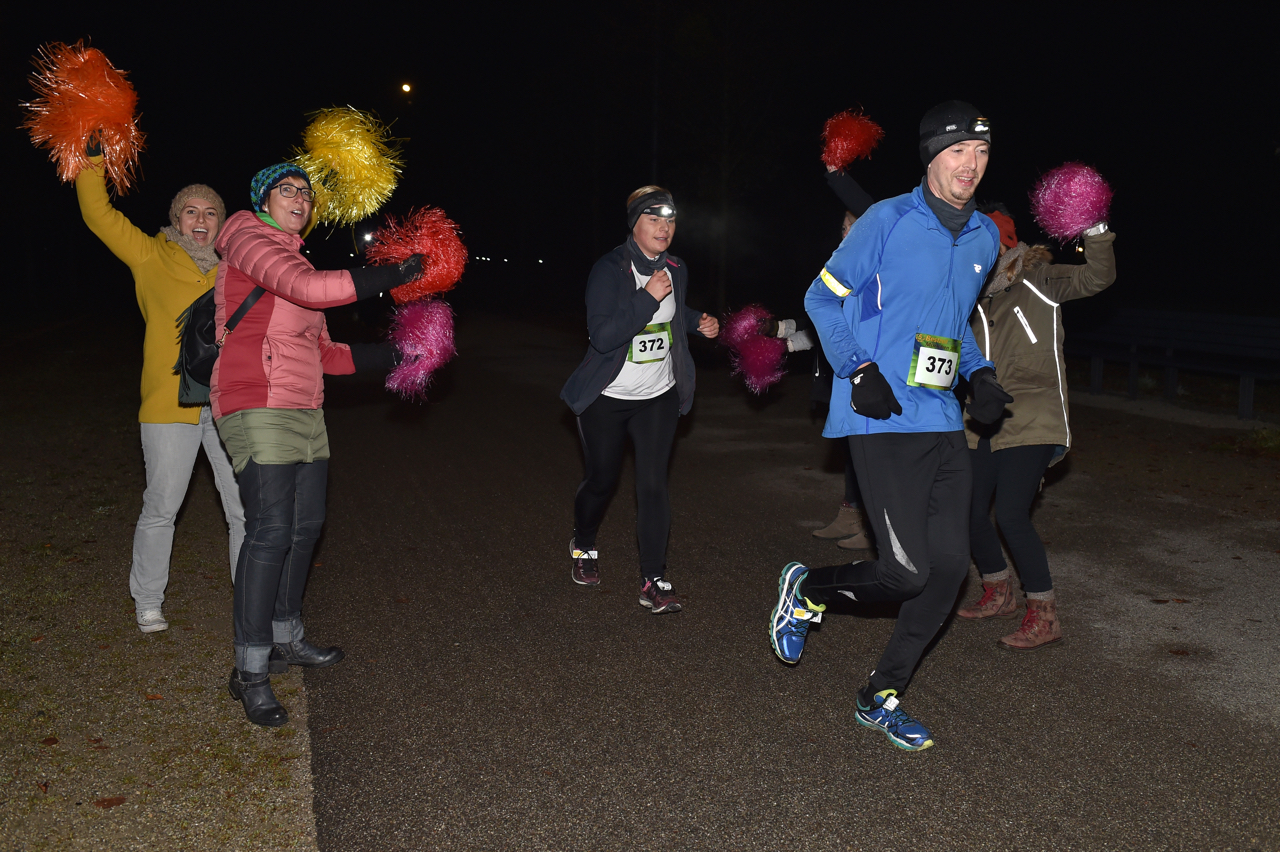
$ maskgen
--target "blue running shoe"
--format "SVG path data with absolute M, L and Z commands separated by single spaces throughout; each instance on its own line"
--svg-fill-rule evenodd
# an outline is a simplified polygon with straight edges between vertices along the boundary
M 893 744 L 904 750 L 915 751 L 926 749 L 934 744 L 929 732 L 923 725 L 900 709 L 896 689 L 887 689 L 875 694 L 872 708 L 863 708 L 861 695 L 858 699 L 855 719 L 863 726 L 883 731 Z
M 772 647 L 779 658 L 789 664 L 797 663 L 802 653 L 810 624 L 820 622 L 827 605 L 818 606 L 802 596 L 797 595 L 796 590 L 807 573 L 807 567 L 797 562 L 791 562 L 784 568 L 779 581 L 779 598 L 771 616 L 770 634 Z

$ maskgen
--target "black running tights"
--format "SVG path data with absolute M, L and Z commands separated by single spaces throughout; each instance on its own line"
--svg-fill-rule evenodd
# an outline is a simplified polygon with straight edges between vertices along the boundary
M 1032 445 L 1007 448 L 992 452 L 989 439 L 983 438 L 976 449 L 969 451 L 973 462 L 974 486 L 970 524 L 970 540 L 975 563 L 983 575 L 999 574 L 1007 567 L 996 530 L 991 521 L 990 512 L 994 494 L 996 520 L 1012 555 L 1025 591 L 1029 593 L 1050 592 L 1053 587 L 1044 546 L 1030 518 L 1031 505 L 1039 489 L 1040 483 L 1056 448 L 1052 445 Z
M 585 459 L 585 474 L 575 497 L 575 543 L 579 549 L 594 547 L 599 528 L 620 475 L 626 439 L 630 435 L 635 451 L 637 522 L 641 574 L 648 580 L 664 574 L 671 515 L 667 483 L 669 465 L 679 413 L 679 398 L 674 387 L 659 396 L 643 400 L 623 400 L 602 395 L 578 416 L 578 428 Z
M 819 604 L 843 595 L 861 602 L 902 601 L 895 629 L 869 681 L 874 691 L 905 688 L 927 645 L 933 639 L 952 609 L 969 564 L 968 522 L 972 487 L 971 461 L 963 431 L 940 433 L 881 433 L 849 437 L 863 503 L 874 532 L 879 559 L 808 570 L 799 592 Z

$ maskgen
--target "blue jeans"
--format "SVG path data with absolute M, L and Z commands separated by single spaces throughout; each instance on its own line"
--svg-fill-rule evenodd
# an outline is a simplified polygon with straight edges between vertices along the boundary
M 229 564 L 233 580 L 244 532 L 244 512 L 231 463 L 213 423 L 209 406 L 201 408 L 199 424 L 173 423 L 140 423 L 140 430 L 146 473 L 146 485 L 141 512 L 135 530 L 130 578 L 130 591 L 138 611 L 161 608 L 168 580 L 176 517 L 188 491 L 196 458 L 202 445 L 213 471 L 215 483 L 220 494 L 229 533 Z
M 260 465 L 250 459 L 238 477 L 246 517 L 245 538 L 237 568 L 233 608 L 237 660 L 249 662 L 242 670 L 266 672 L 266 661 L 273 643 L 273 622 L 298 622 L 302 599 L 314 549 L 325 520 L 328 460 L 292 464 Z

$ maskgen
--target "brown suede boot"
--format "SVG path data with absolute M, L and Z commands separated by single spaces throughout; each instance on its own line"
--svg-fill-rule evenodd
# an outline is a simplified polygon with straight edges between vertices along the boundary
M 837 539 L 853 536 L 863 531 L 864 525 L 861 508 L 842 504 L 835 520 L 826 527 L 812 531 L 812 536 L 823 539 Z
M 973 604 L 957 611 L 958 616 L 967 619 L 979 619 L 993 617 L 1007 618 L 1016 614 L 1017 608 L 1016 596 L 1009 579 L 1008 570 L 992 576 L 999 579 L 983 579 L 983 594 L 979 600 Z
M 1026 614 L 1018 630 L 1013 633 L 998 640 L 1002 646 L 1015 650 L 1033 650 L 1062 639 L 1061 627 L 1056 610 L 1056 601 L 1052 596 L 1047 599 L 1028 599 Z

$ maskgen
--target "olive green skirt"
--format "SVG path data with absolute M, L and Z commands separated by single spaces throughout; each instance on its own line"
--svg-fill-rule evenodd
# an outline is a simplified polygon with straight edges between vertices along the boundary
M 324 415 L 321 409 L 306 410 L 269 408 L 239 410 L 216 420 L 218 432 L 232 460 L 234 472 L 240 473 L 251 459 L 261 465 L 308 463 L 329 458 L 330 454 Z

